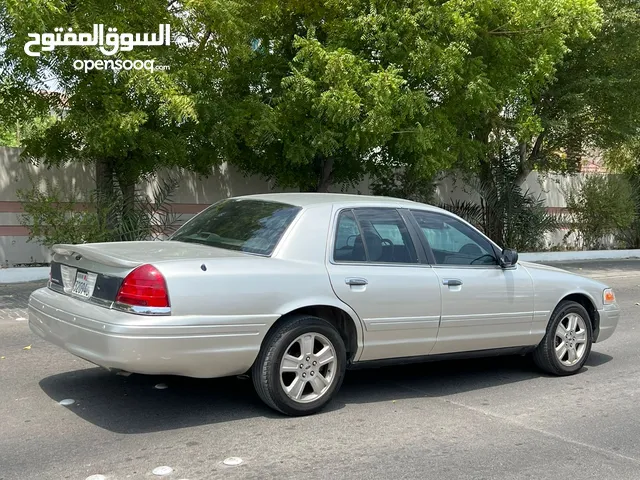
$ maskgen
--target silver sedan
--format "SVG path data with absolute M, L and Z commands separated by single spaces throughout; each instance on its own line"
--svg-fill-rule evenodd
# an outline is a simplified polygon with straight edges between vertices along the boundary
M 311 414 L 323 408 L 339 390 L 347 368 L 402 362 L 500 354 L 531 354 L 541 369 L 555 375 L 570 375 L 582 369 L 593 344 L 611 337 L 620 317 L 613 291 L 607 285 L 550 267 L 518 261 L 517 252 L 501 248 L 469 224 L 448 212 L 427 205 L 399 199 L 331 194 L 266 194 L 227 199 L 214 204 L 183 225 L 167 242 L 130 242 L 55 246 L 49 285 L 32 293 L 29 302 L 29 324 L 34 333 L 101 367 L 143 374 L 171 374 L 195 377 L 219 377 L 250 373 L 258 395 L 272 408 L 289 415 Z

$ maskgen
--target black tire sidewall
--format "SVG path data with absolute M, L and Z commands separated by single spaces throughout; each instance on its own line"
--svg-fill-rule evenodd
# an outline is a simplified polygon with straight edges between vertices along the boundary
M 553 315 L 545 341 L 547 342 L 547 347 L 550 353 L 549 360 L 553 363 L 556 370 L 563 373 L 568 374 L 577 372 L 583 368 L 584 364 L 588 358 L 591 350 L 593 335 L 593 329 L 591 319 L 586 309 L 578 303 L 574 302 L 567 302 L 560 305 Z M 575 313 L 581 316 L 586 323 L 587 339 L 586 350 L 582 358 L 576 365 L 570 366 L 563 365 L 557 357 L 555 353 L 555 333 L 558 325 L 563 318 L 570 313 Z
M 289 415 L 306 415 L 317 412 L 330 402 L 340 387 L 344 378 L 346 367 L 346 350 L 342 339 L 338 331 L 329 323 L 321 319 L 313 317 L 307 317 L 303 321 L 291 326 L 284 334 L 277 339 L 273 354 L 273 358 L 267 373 L 268 377 L 267 382 L 269 392 L 273 401 L 282 412 Z M 318 400 L 308 403 L 298 403 L 289 398 L 282 387 L 280 379 L 280 363 L 288 347 L 298 336 L 311 332 L 321 334 L 327 338 L 333 345 L 338 364 L 335 379 L 329 390 Z

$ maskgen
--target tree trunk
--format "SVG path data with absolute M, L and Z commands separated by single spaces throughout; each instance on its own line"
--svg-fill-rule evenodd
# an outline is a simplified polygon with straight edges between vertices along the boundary
M 492 162 L 496 162 L 495 157 L 487 161 L 481 163 L 478 173 L 481 188 L 480 195 L 484 197 L 481 203 L 483 211 L 484 221 L 484 233 L 499 244 L 503 245 L 505 240 L 505 228 L 503 214 L 503 201 L 501 188 L 499 183 L 501 180 L 495 176 L 492 166 Z
M 334 162 L 333 158 L 328 158 L 323 162 L 322 167 L 322 172 L 319 184 L 316 191 L 325 193 L 328 192 L 330 186 L 331 186 L 333 178 L 333 166 Z
M 134 208 L 135 210 L 135 182 L 131 180 L 122 172 L 116 172 L 119 187 L 122 196 L 121 215 L 121 222 L 124 227 L 121 240 L 124 241 L 138 240 L 136 229 L 139 227 L 135 221 Z
M 545 132 L 543 130 L 536 139 L 529 155 L 526 155 L 526 145 L 524 151 L 521 148 L 520 158 L 520 162 L 517 175 L 515 181 L 518 186 L 522 186 L 526 179 L 533 169 L 536 163 L 536 161 L 540 159 Z
M 96 160 L 95 169 L 96 185 L 99 207 L 105 204 L 101 202 L 106 202 L 110 201 L 113 194 L 113 165 L 107 158 L 100 158 Z
M 314 184 L 304 182 L 300 182 L 299 186 L 300 192 L 321 192 L 326 193 L 333 182 L 333 172 L 334 158 L 327 158 L 315 163 L 315 171 L 317 178 Z
M 104 228 L 108 231 L 113 231 L 117 225 L 111 207 L 114 196 L 114 174 L 113 163 L 107 158 L 97 158 L 95 166 L 96 188 L 96 209 L 99 220 Z

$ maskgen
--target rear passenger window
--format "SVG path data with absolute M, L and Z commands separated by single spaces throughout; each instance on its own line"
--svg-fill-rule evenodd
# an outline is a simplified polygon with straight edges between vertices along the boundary
M 343 211 L 339 216 L 336 235 L 334 254 L 334 261 L 385 263 L 417 263 L 417 258 L 414 246 L 406 226 L 401 216 L 395 209 L 374 208 Z

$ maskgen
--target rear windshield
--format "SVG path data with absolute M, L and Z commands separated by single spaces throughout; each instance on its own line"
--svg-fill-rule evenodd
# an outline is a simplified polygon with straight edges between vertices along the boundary
M 299 211 L 299 207 L 277 202 L 257 200 L 246 200 L 231 199 L 218 202 L 196 216 L 177 231 L 169 240 L 194 243 L 264 255 L 271 255 L 280 239 Z

